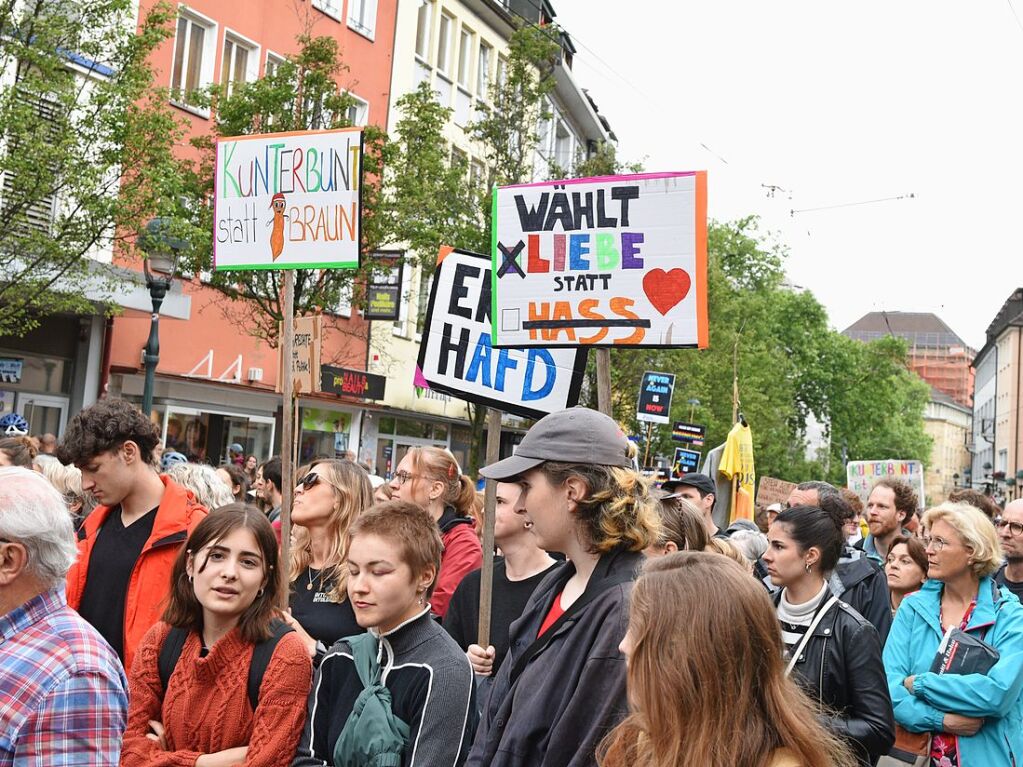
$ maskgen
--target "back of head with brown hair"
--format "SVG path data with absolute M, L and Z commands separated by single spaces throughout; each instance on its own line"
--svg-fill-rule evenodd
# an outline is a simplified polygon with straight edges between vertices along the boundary
M 33 469 L 33 461 L 38 454 L 38 440 L 32 437 L 21 436 L 0 439 L 0 452 L 4 453 L 9 460 L 10 465 L 29 469 Z
M 988 496 L 976 490 L 969 488 L 956 488 L 948 495 L 948 501 L 956 503 L 965 503 L 980 509 L 989 519 L 993 519 L 1000 514 L 1000 509 L 997 503 Z
M 460 474 L 457 462 L 451 453 L 445 449 L 431 446 L 414 447 L 409 450 L 408 455 L 413 466 L 415 477 L 411 480 L 416 483 L 421 478 L 431 482 L 436 481 L 445 484 L 441 499 L 445 505 L 453 507 L 460 516 L 479 519 L 479 513 L 475 514 L 476 494 L 475 487 L 470 477 Z
M 703 515 L 690 501 L 682 498 L 662 498 L 657 502 L 661 523 L 661 530 L 658 542 L 660 546 L 666 545 L 669 541 L 674 543 L 680 551 L 685 550 L 701 551 L 706 548 L 708 537 Z
M 781 636 L 775 611 L 767 592 L 737 564 L 724 557 L 706 552 L 682 552 L 648 560 L 632 591 L 629 627 L 633 645 L 627 675 L 632 712 L 603 742 L 597 752 L 600 767 L 677 767 L 684 764 L 705 767 L 759 767 L 769 764 L 774 751 L 785 746 L 794 753 L 797 763 L 817 767 L 844 767 L 855 764 L 848 748 L 819 724 L 817 708 L 784 673 Z M 735 726 L 723 727 L 721 722 L 734 722 Z
M 431 595 L 436 584 L 436 575 L 439 571 L 443 547 L 438 526 L 434 519 L 419 505 L 403 501 L 394 500 L 375 505 L 360 515 L 352 525 L 349 532 L 352 540 L 361 535 L 375 535 L 396 544 L 401 552 L 402 561 L 409 566 L 415 577 L 433 566 L 435 576 L 426 593 L 427 598 Z

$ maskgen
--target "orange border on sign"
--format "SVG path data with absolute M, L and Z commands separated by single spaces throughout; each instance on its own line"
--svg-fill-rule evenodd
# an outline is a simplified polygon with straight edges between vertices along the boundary
M 438 267 L 443 261 L 449 255 L 455 250 L 453 246 L 442 245 L 440 246 L 437 260 Z
M 697 171 L 696 176 L 696 202 L 695 207 L 696 249 L 696 288 L 698 339 L 698 348 L 703 349 L 709 347 L 709 335 L 707 285 L 708 232 L 707 227 L 707 171 Z

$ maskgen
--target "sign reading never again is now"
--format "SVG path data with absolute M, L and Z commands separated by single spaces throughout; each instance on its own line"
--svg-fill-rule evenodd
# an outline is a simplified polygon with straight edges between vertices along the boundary
M 494 188 L 492 236 L 493 346 L 636 346 L 707 347 L 708 343 L 706 276 L 706 172 L 658 173 L 570 180 Z
M 637 403 L 637 420 L 653 423 L 668 424 L 671 401 L 675 380 L 674 374 L 651 372 L 645 372 L 642 378 Z
M 429 299 L 414 383 L 472 402 L 529 418 L 536 418 L 577 404 L 586 364 L 586 349 L 493 348 L 491 342 L 491 299 L 490 259 L 485 256 L 445 247 L 440 252 Z
M 359 263 L 361 224 L 362 128 L 350 128 L 335 130 L 264 134 L 217 139 L 215 164 L 213 253 L 215 270 L 248 270 L 318 268 L 357 268 Z

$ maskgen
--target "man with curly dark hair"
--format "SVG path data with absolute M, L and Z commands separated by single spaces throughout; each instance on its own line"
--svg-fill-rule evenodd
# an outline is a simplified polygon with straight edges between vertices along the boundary
M 199 505 L 191 492 L 155 472 L 150 460 L 160 436 L 156 427 L 135 405 L 119 399 L 104 399 L 77 414 L 69 424 L 56 453 L 59 461 L 76 465 L 82 472 L 82 490 L 93 495 L 100 504 L 87 518 L 79 531 L 78 558 L 67 575 L 67 602 L 101 633 L 121 658 L 126 668 L 130 668 L 136 646 L 150 627 L 158 620 L 169 589 L 172 564 L 188 534 L 206 514 L 206 509 Z
M 903 480 L 885 477 L 875 482 L 867 501 L 866 510 L 869 535 L 857 545 L 869 557 L 880 565 L 884 565 L 892 540 L 901 535 L 911 535 L 905 527 L 916 511 L 918 504 L 918 496 L 911 486 Z

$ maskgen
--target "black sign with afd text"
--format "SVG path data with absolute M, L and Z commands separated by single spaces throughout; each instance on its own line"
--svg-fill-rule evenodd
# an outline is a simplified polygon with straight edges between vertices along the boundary
M 346 396 L 369 400 L 380 400 L 384 398 L 386 378 L 382 376 L 362 371 L 326 365 L 321 365 L 321 391 L 341 396 Z

